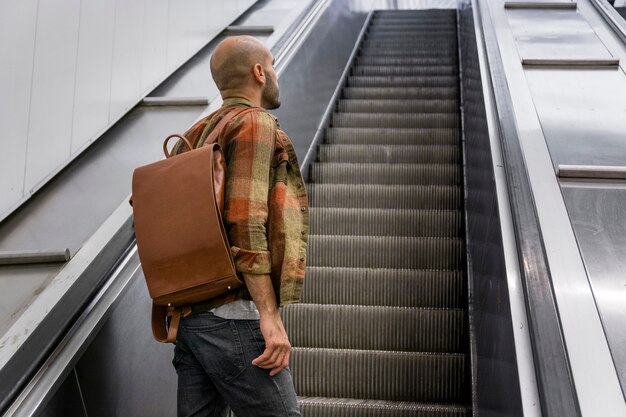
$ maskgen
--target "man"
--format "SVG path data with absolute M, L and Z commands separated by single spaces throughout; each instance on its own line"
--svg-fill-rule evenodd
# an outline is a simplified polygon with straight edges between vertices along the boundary
M 279 314 L 279 307 L 299 301 L 305 270 L 306 243 L 309 229 L 307 196 L 292 143 L 279 127 L 275 118 L 264 110 L 278 108 L 280 104 L 278 85 L 271 52 L 259 41 L 249 36 L 230 37 L 218 45 L 211 59 L 211 72 L 224 101 L 220 109 L 195 125 L 190 131 L 202 131 L 195 146 L 199 147 L 222 117 L 235 107 L 258 108 L 236 117 L 226 125 L 219 137 L 227 163 L 224 219 L 236 268 L 245 284 L 237 293 L 192 306 L 192 314 L 182 319 L 179 327 L 173 362 L 178 374 L 178 416 L 226 416 L 230 406 L 238 417 L 263 416 L 299 416 L 292 378 L 288 367 L 291 347 Z

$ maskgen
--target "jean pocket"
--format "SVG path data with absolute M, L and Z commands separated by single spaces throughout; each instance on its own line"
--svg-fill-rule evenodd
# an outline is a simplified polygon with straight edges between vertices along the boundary
M 246 368 L 242 346 L 239 333 L 233 320 L 224 320 L 219 323 L 212 323 L 211 325 L 201 326 L 185 327 L 185 336 L 193 347 L 194 352 L 206 371 L 213 376 L 229 382 L 238 377 Z

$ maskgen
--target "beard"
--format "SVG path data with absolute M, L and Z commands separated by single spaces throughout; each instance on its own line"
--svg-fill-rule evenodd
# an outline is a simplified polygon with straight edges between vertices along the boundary
M 277 83 L 271 78 L 267 76 L 267 80 L 263 90 L 262 97 L 262 106 L 267 109 L 275 109 L 279 108 L 281 104 L 279 94 L 279 88 Z

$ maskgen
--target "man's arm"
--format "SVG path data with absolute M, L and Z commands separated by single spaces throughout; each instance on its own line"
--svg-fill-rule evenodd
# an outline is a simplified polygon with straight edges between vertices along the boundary
M 248 289 L 259 311 L 260 317 L 260 328 L 265 340 L 265 351 L 258 357 L 251 361 L 253 365 L 266 369 L 270 369 L 270 376 L 274 376 L 287 367 L 289 362 L 291 346 L 280 316 L 275 295 L 270 276 L 268 275 L 254 275 L 244 274 L 244 279 Z
M 288 364 L 291 347 L 278 311 L 278 305 L 270 276 L 271 262 L 266 228 L 269 212 L 267 203 L 270 183 L 269 175 L 276 129 L 275 121 L 269 114 L 260 112 L 245 114 L 246 121 L 235 126 L 230 133 L 231 139 L 226 155 L 228 169 L 226 187 L 224 219 L 229 231 L 229 238 L 237 271 L 240 272 L 260 314 L 260 327 L 267 347 L 261 356 L 253 360 L 252 364 L 270 370 L 272 376 L 284 369 Z

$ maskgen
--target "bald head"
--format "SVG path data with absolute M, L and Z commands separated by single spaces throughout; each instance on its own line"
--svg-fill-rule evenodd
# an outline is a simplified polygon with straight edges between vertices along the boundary
M 253 68 L 255 64 L 259 64 L 265 68 L 269 62 L 270 66 L 272 60 L 270 51 L 266 48 L 264 44 L 255 38 L 250 36 L 237 36 L 227 38 L 218 45 L 212 56 L 210 64 L 212 76 L 217 86 L 220 91 L 236 89 L 249 82 L 252 77 Z

